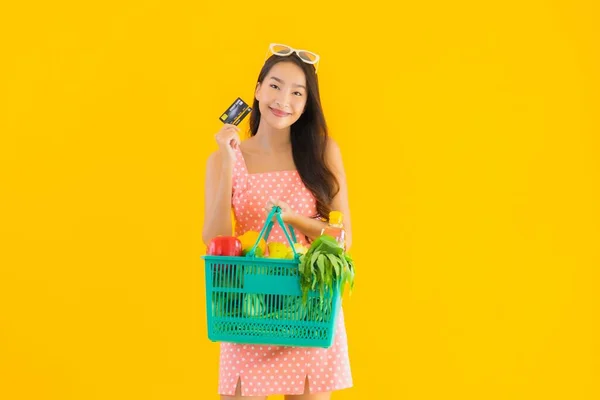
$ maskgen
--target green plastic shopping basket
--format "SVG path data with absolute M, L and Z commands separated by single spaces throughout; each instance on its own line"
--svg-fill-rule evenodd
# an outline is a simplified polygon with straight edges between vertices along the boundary
M 341 302 L 339 284 L 326 290 L 322 302 L 318 291 L 310 291 L 305 305 L 303 302 L 299 274 L 299 255 L 294 248 L 296 238 L 292 226 L 288 224 L 289 234 L 281 217 L 281 208 L 275 207 L 271 210 L 253 248 L 244 257 L 213 256 L 209 255 L 201 256 L 205 261 L 205 271 L 208 338 L 212 341 L 236 343 L 328 348 L 333 344 L 335 325 Z M 256 249 L 262 237 L 267 240 L 274 224 L 273 215 L 281 227 L 293 251 L 294 259 L 280 259 L 262 258 L 255 256 Z

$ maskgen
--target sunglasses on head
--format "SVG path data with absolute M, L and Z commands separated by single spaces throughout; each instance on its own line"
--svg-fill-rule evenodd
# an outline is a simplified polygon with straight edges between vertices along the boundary
M 290 55 L 295 52 L 298 57 L 304 62 L 310 64 L 317 64 L 321 56 L 313 52 L 305 50 L 295 49 L 287 45 L 274 43 L 271 43 L 269 47 L 269 52 L 272 54 L 285 57 Z M 316 74 L 318 65 L 315 65 L 315 72 Z M 268 52 L 267 51 L 267 57 L 265 57 L 265 61 L 268 56 Z

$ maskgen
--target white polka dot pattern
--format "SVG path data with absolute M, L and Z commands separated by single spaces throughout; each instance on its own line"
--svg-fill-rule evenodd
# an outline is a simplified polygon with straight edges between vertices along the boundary
M 237 163 L 234 168 L 232 202 L 236 224 L 236 235 L 240 235 L 249 230 L 260 231 L 264 225 L 266 216 L 264 209 L 270 197 L 287 203 L 296 213 L 307 216 L 314 216 L 317 212 L 315 199 L 311 192 L 305 187 L 298 172 L 294 170 L 249 174 L 246 167 L 241 151 L 237 150 Z M 267 241 L 274 241 L 287 243 L 286 237 L 279 226 L 275 224 Z M 308 244 L 302 234 L 297 236 L 297 241 L 303 244 Z
M 247 345 L 228 343 L 220 343 L 218 394 L 234 396 L 238 379 L 240 379 L 242 396 L 266 396 L 280 394 L 300 394 L 304 392 L 305 381 L 308 377 L 310 393 L 334 391 L 351 387 L 353 384 L 347 347 L 347 339 L 342 308 L 336 322 L 336 331 L 333 345 L 329 349 L 281 346 Z M 314 196 L 304 185 L 297 171 L 284 171 L 249 174 L 241 152 L 238 148 L 234 176 L 232 203 L 236 220 L 236 236 L 248 230 L 260 231 L 264 223 L 265 217 L 264 207 L 271 196 L 285 202 L 297 212 L 303 215 L 311 216 L 316 214 L 316 204 Z M 279 227 L 275 224 L 268 241 L 286 242 L 285 236 Z M 302 235 L 297 235 L 297 242 L 308 244 Z
M 336 324 L 336 333 L 333 344 L 329 349 L 297 347 L 256 345 L 247 345 L 228 343 L 220 343 L 219 373 L 219 381 L 218 386 L 219 394 L 233 396 L 239 378 L 241 383 L 242 396 L 266 396 L 280 394 L 303 394 L 305 385 L 305 379 L 308 378 L 310 393 L 328 392 L 352 387 L 353 383 L 347 348 L 347 339 L 344 322 L 343 309 L 341 309 Z

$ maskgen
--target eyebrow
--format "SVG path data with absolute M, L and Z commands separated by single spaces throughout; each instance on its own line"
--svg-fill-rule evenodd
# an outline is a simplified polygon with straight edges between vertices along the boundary
M 278 82 L 282 84 L 285 84 L 285 82 L 281 79 L 273 76 L 269 78 L 275 80 Z M 293 86 L 302 88 L 306 90 L 306 87 L 303 85 L 298 84 L 294 84 Z

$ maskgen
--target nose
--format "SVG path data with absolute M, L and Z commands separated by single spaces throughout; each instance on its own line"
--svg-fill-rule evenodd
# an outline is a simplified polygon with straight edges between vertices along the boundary
M 279 107 L 284 108 L 289 108 L 289 102 L 290 104 L 289 97 L 290 95 L 286 93 L 284 93 L 280 95 L 276 102 Z

